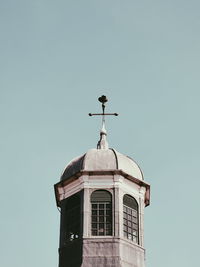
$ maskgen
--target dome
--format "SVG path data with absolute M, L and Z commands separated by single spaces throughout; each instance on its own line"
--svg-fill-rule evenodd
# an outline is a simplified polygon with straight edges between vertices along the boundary
M 142 172 L 140 168 L 133 159 L 120 153 L 113 149 L 91 149 L 83 155 L 76 158 L 71 161 L 66 167 L 61 177 L 61 181 L 66 179 L 72 176 L 81 171 L 99 171 L 103 170 L 106 171 L 121 170 L 127 174 L 132 176 L 140 180 L 143 180 L 143 176 Z

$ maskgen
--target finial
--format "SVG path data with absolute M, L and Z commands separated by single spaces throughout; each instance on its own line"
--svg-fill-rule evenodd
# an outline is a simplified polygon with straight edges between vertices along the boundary
M 106 96 L 104 95 L 102 95 L 102 96 L 98 98 L 99 102 L 103 103 L 102 104 L 102 113 L 89 113 L 89 116 L 93 116 L 100 115 L 102 116 L 102 128 L 100 132 L 100 140 L 99 140 L 97 145 L 97 149 L 108 149 L 108 143 L 106 138 L 107 134 L 105 127 L 105 116 L 107 115 L 111 115 L 118 116 L 118 114 L 116 113 L 105 113 L 105 104 L 108 100 Z

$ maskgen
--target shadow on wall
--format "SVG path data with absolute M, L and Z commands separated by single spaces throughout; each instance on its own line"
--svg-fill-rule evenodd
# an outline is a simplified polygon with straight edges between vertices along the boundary
M 83 209 L 82 205 L 83 191 L 82 191 L 62 201 L 61 206 L 61 227 L 60 237 L 59 260 L 59 267 L 80 267 L 82 262 L 82 252 L 83 242 L 82 238 L 83 224 Z

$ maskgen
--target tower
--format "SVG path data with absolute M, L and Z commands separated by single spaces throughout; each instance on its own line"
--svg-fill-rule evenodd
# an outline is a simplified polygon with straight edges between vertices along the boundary
M 102 96 L 99 100 L 102 103 L 103 113 L 99 114 L 89 114 L 90 116 L 95 115 L 102 115 L 103 121 L 98 144 L 96 149 L 90 149 L 84 154 L 74 159 L 66 166 L 60 180 L 55 186 L 55 193 L 57 205 L 61 210 L 60 229 L 59 262 L 59 267 L 144 267 L 145 258 L 144 241 L 144 208 L 149 205 L 150 195 L 150 185 L 144 181 L 142 172 L 140 168 L 133 159 L 124 155 L 109 147 L 106 139 L 105 120 L 105 115 L 118 115 L 114 114 L 105 113 L 105 107 L 106 97 Z

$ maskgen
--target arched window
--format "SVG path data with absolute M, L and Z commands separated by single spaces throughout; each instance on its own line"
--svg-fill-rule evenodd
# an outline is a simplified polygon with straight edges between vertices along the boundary
M 92 235 L 95 236 L 103 236 L 112 235 L 112 197 L 110 193 L 108 191 L 104 190 L 95 190 L 91 195 L 91 210 L 92 214 L 91 219 L 92 223 L 91 225 Z
M 139 243 L 139 236 L 138 212 L 138 204 L 136 200 L 132 197 L 129 195 L 124 195 L 123 200 L 123 221 L 124 237 L 135 242 L 135 243 Z

